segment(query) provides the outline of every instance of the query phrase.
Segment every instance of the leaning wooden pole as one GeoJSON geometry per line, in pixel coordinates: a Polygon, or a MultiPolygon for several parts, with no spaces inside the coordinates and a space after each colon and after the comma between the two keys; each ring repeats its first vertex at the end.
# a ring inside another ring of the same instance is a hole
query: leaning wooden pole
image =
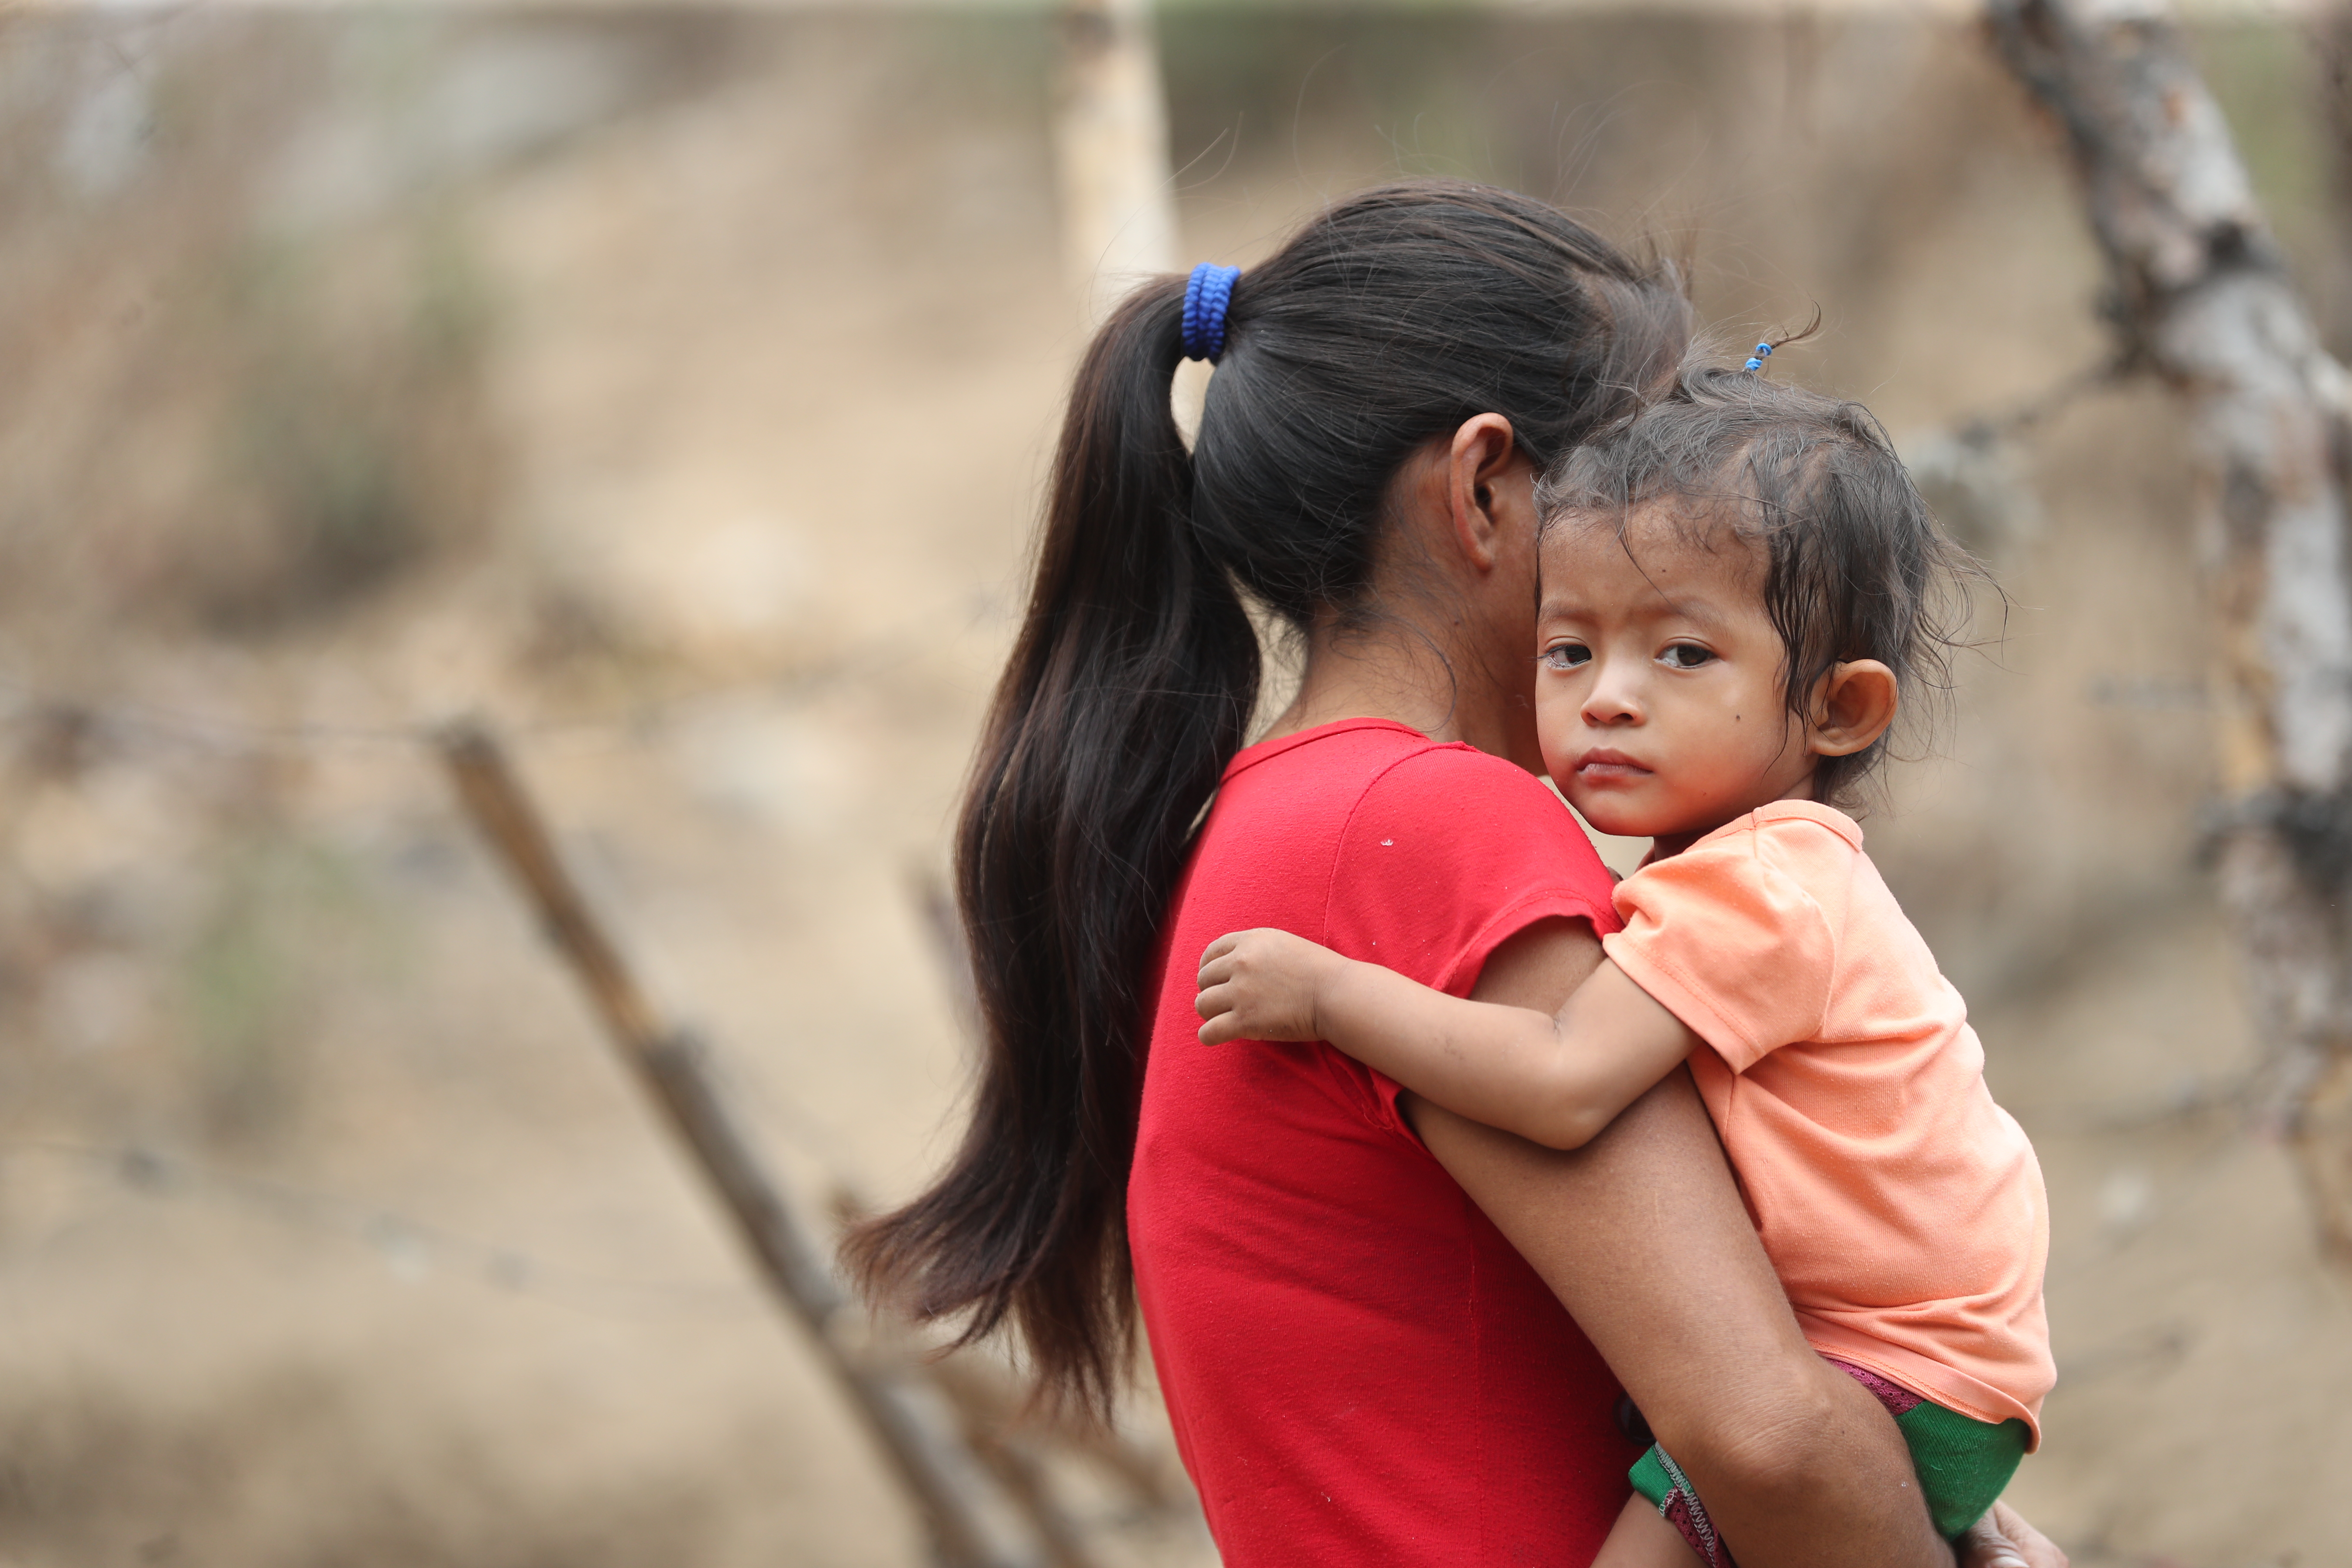
{"type": "Polygon", "coordinates": [[[1055,137],[1066,268],[1086,294],[1089,321],[1097,322],[1141,277],[1172,270],[1178,264],[1164,93],[1149,0],[1066,0],[1059,15],[1061,66],[1055,137]]]}
{"type": "Polygon", "coordinates": [[[831,1272],[710,1075],[702,1048],[689,1034],[663,1023],[587,903],[494,735],[482,725],[462,721],[441,731],[438,752],[469,816],[530,900],[551,941],[574,971],[611,1039],[707,1175],[779,1300],[803,1327],[929,1525],[941,1568],[1034,1568],[1034,1557],[1005,1540],[981,1466],[946,1402],[915,1380],[903,1359],[861,1352],[856,1330],[865,1320],[831,1272]]]}
{"type": "Polygon", "coordinates": [[[2178,25],[2160,4],[2061,0],[1988,0],[1986,20],[2001,59],[2063,128],[2111,285],[2109,308],[2129,366],[2154,373],[2184,399],[2192,418],[2198,535],[2219,628],[2215,696],[2224,800],[2213,825],[2221,892],[2243,959],[2265,1055],[2258,1112],[2294,1146],[2330,1250],[2352,1260],[2352,581],[2347,578],[2347,458],[2352,448],[2345,371],[2326,353],[2255,199],[2221,112],[2192,63],[2178,25]]]}

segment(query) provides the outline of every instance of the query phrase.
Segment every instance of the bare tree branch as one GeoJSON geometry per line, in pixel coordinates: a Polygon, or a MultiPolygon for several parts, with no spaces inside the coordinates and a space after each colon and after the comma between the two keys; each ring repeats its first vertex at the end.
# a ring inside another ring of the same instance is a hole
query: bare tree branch
{"type": "Polygon", "coordinates": [[[2224,120],[2160,0],[1988,0],[1991,40],[2012,72],[2063,128],[2109,276],[2108,314],[2126,364],[2155,374],[2183,396],[2193,418],[2199,541],[2218,619],[2217,737],[2227,801],[2216,816],[2215,845],[2223,896],[2244,956],[2266,1058],[2261,1104],[2265,1123],[2293,1140],[2330,1248],[2352,1258],[2352,937],[2342,910],[2352,878],[2352,584],[2347,579],[2345,454],[2352,449],[2345,371],[2326,353],[2259,207],[2224,120]]]}

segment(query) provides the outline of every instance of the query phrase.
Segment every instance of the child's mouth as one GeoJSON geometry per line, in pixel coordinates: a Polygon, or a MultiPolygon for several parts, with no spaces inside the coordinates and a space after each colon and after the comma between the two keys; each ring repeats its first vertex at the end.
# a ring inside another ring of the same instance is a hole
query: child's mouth
{"type": "Polygon", "coordinates": [[[1595,783],[1617,781],[1629,782],[1649,776],[1652,770],[1620,752],[1607,750],[1598,750],[1586,753],[1577,761],[1575,771],[1580,780],[1595,783]]]}

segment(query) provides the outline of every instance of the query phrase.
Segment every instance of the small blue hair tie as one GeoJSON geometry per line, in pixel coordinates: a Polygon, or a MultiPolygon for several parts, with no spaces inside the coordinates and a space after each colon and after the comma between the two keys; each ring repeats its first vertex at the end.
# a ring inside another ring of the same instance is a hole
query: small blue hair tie
{"type": "Polygon", "coordinates": [[[1187,284],[1182,320],[1182,344],[1186,358],[1216,362],[1226,343],[1226,315],[1234,286],[1242,268],[1204,263],[1194,267],[1187,284]]]}
{"type": "Polygon", "coordinates": [[[1773,352],[1773,345],[1768,342],[1759,342],[1751,356],[1746,362],[1742,369],[1748,372],[1759,372],[1763,367],[1764,360],[1769,357],[1773,352]]]}

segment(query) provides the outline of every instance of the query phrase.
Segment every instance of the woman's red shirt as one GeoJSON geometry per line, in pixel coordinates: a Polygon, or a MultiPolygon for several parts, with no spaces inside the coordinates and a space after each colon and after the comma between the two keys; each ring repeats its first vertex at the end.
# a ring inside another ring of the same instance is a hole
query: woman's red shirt
{"type": "Polygon", "coordinates": [[[1231,763],[1175,899],[1157,999],[1127,1212],[1139,1297],[1160,1386],[1226,1568],[1385,1568],[1588,1563],[1623,1502],[1633,1449],[1614,1427],[1615,1379],[1544,1285],[1421,1144],[1398,1112],[1399,1086],[1320,1043],[1198,1045],[1193,1004],[1198,954],[1223,931],[1279,926],[1459,995],[1470,992],[1488,954],[1531,921],[1564,916],[1614,930],[1611,879],[1571,816],[1539,782],[1503,760],[1381,720],[1338,722],[1246,749],[1231,763]]]}

